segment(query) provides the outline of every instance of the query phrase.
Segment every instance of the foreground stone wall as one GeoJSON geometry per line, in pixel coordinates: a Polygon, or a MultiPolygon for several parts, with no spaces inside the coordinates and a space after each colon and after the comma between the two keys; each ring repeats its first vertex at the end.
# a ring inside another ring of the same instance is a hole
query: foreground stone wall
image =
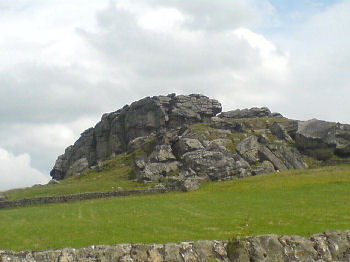
{"type": "Polygon", "coordinates": [[[138,262],[145,261],[156,262],[169,261],[167,262],[176,261],[229,261],[226,250],[226,243],[218,241],[199,241],[197,242],[185,242],[178,244],[171,243],[162,245],[158,244],[147,245],[141,244],[123,244],[112,246],[92,246],[87,248],[77,249],[66,248],[66,249],[51,251],[33,252],[27,251],[21,252],[17,252],[0,251],[0,262],[8,261],[35,262],[33,261],[42,262],[46,261],[69,262],[77,261],[81,262],[85,261],[114,262],[138,262]]]}
{"type": "Polygon", "coordinates": [[[289,236],[267,235],[246,238],[228,243],[224,241],[204,241],[161,244],[154,244],[150,245],[140,244],[122,244],[111,246],[93,246],[86,248],[78,249],[66,248],[61,250],[41,251],[26,251],[20,252],[0,251],[0,262],[46,262],[50,261],[57,262],[78,262],[86,261],[105,262],[109,261],[116,262],[135,262],[139,261],[160,262],[170,262],[183,261],[181,262],[222,261],[255,262],[262,261],[266,262],[301,261],[309,262],[334,261],[350,261],[350,231],[333,231],[314,235],[309,238],[305,238],[298,236],[289,236]]]}
{"type": "Polygon", "coordinates": [[[14,207],[18,207],[30,205],[40,204],[57,203],[61,203],[77,201],[96,199],[100,198],[117,197],[133,195],[140,195],[160,193],[170,192],[169,191],[161,188],[151,188],[153,189],[135,190],[124,190],[120,191],[100,192],[85,193],[79,194],[60,196],[41,197],[39,198],[25,199],[13,201],[0,201],[0,209],[5,208],[14,207]]]}
{"type": "Polygon", "coordinates": [[[305,238],[298,236],[287,236],[267,235],[254,237],[250,237],[240,241],[235,241],[228,246],[228,254],[231,260],[231,261],[244,262],[267,261],[271,262],[288,261],[322,262],[320,261],[350,261],[350,231],[333,231],[331,232],[323,233],[314,235],[309,238],[305,238]]]}

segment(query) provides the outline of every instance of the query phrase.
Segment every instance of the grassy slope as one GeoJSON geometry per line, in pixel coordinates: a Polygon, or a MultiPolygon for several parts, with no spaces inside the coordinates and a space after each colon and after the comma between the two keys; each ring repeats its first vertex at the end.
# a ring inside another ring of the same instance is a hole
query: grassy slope
{"type": "Polygon", "coordinates": [[[141,184],[129,179],[132,175],[132,166],[131,168],[132,155],[121,154],[112,160],[106,161],[101,169],[90,170],[84,171],[81,175],[68,178],[61,181],[60,184],[52,185],[39,186],[28,188],[11,190],[4,193],[8,196],[9,200],[16,200],[26,198],[32,198],[46,196],[53,196],[91,192],[104,192],[117,190],[119,186],[125,189],[138,189],[150,187],[152,184],[141,184]]]}
{"type": "Polygon", "coordinates": [[[127,197],[62,204],[53,204],[0,210],[0,249],[11,249],[15,250],[60,248],[68,246],[81,247],[90,245],[123,243],[128,242],[161,243],[175,241],[206,239],[227,239],[242,231],[254,234],[265,234],[269,233],[306,235],[332,229],[350,229],[350,164],[341,166],[297,171],[291,171],[256,177],[250,177],[246,179],[205,184],[196,192],[127,197]]]}

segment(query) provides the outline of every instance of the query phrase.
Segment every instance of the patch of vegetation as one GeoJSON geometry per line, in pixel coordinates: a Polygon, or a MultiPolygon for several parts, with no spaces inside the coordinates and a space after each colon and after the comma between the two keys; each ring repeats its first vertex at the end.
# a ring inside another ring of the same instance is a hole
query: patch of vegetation
{"type": "Polygon", "coordinates": [[[213,140],[219,138],[216,132],[215,133],[215,129],[211,128],[207,123],[198,123],[190,126],[189,128],[193,134],[194,132],[197,138],[201,141],[206,140],[213,140]]]}
{"type": "Polygon", "coordinates": [[[342,165],[304,170],[296,170],[251,177],[237,180],[206,183],[197,191],[186,193],[177,192],[155,195],[134,196],[58,204],[52,204],[4,209],[0,210],[0,249],[11,250],[32,250],[55,249],[69,246],[77,248],[92,245],[124,243],[162,243],[204,239],[219,239],[226,240],[235,235],[245,235],[249,228],[249,235],[272,234],[295,234],[303,236],[334,229],[344,230],[350,228],[350,196],[349,192],[350,180],[350,165],[342,165]],[[240,226],[248,220],[248,227],[240,226]]]}
{"type": "Polygon", "coordinates": [[[243,139],[248,137],[248,134],[239,132],[234,132],[227,138],[231,140],[231,142],[230,144],[226,146],[228,150],[232,151],[230,152],[234,152],[236,151],[236,147],[239,143],[243,139]]]}
{"type": "Polygon", "coordinates": [[[179,168],[175,168],[177,169],[172,171],[168,173],[167,172],[167,177],[171,177],[176,176],[178,175],[180,171],[179,168]]]}
{"type": "Polygon", "coordinates": [[[110,160],[104,162],[100,167],[96,167],[93,169],[88,169],[84,171],[79,175],[73,176],[60,181],[60,184],[46,185],[20,189],[16,189],[5,192],[9,199],[10,200],[16,200],[26,198],[31,198],[47,196],[54,196],[76,194],[90,192],[105,192],[117,190],[121,188],[124,189],[141,189],[149,187],[151,184],[144,185],[131,180],[130,179],[132,174],[134,154],[121,154],[110,160]]]}
{"type": "Polygon", "coordinates": [[[137,153],[141,154],[139,153],[145,152],[148,157],[154,150],[156,146],[157,145],[156,140],[155,138],[150,138],[146,140],[141,146],[141,152],[140,151],[136,152],[137,155],[137,153]]]}
{"type": "Polygon", "coordinates": [[[309,167],[310,168],[317,168],[327,166],[333,166],[341,164],[350,164],[350,157],[343,157],[333,154],[330,158],[324,161],[320,160],[318,160],[315,158],[308,156],[309,157],[305,157],[305,161],[309,167]]]}
{"type": "Polygon", "coordinates": [[[322,166],[322,161],[320,161],[314,158],[308,156],[304,157],[305,164],[306,163],[308,166],[308,168],[318,168],[322,166]]]}
{"type": "Polygon", "coordinates": [[[191,125],[190,124],[189,128],[192,132],[199,133],[207,133],[208,130],[212,128],[210,127],[209,123],[196,123],[191,125]]]}

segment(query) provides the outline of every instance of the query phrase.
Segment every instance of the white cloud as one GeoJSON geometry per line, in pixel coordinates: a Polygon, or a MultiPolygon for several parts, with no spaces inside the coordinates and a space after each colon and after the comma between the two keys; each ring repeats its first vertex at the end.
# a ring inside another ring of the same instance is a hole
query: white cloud
{"type": "Polygon", "coordinates": [[[138,23],[141,27],[145,29],[152,30],[165,33],[169,31],[169,30],[173,30],[179,27],[185,20],[185,16],[176,9],[174,8],[157,8],[151,10],[147,12],[142,13],[138,18],[138,23]]]}
{"type": "Polygon", "coordinates": [[[291,77],[288,85],[286,85],[286,94],[289,98],[289,102],[282,107],[289,116],[299,119],[305,119],[316,118],[333,121],[349,123],[349,119],[350,109],[348,101],[350,94],[349,84],[350,82],[350,75],[347,70],[350,68],[350,54],[348,50],[350,43],[350,36],[349,32],[350,24],[350,1],[347,0],[330,7],[319,13],[309,16],[308,20],[291,31],[285,33],[281,33],[275,38],[285,50],[289,50],[290,56],[290,71],[291,77]]]}
{"type": "Polygon", "coordinates": [[[22,187],[32,186],[34,184],[39,183],[43,184],[49,182],[49,177],[43,174],[35,168],[31,167],[30,160],[30,156],[27,154],[22,154],[16,156],[5,150],[0,147],[0,190],[2,191],[15,188],[22,187]]]}
{"type": "Polygon", "coordinates": [[[58,155],[62,154],[67,146],[73,144],[84,130],[93,126],[99,120],[100,116],[95,117],[97,118],[81,118],[71,122],[61,123],[17,123],[9,124],[6,126],[0,124],[0,144],[3,148],[16,154],[22,154],[24,151],[32,157],[32,165],[46,175],[48,175],[58,155]]]}
{"type": "MultiPolygon", "coordinates": [[[[111,4],[98,13],[98,30],[92,33],[87,30],[81,30],[82,36],[92,45],[100,56],[98,61],[102,61],[116,72],[114,76],[127,82],[128,90],[137,93],[139,97],[150,95],[164,94],[173,92],[182,93],[203,93],[215,98],[226,97],[223,103],[228,108],[243,106],[258,106],[283,100],[283,83],[288,80],[288,55],[277,48],[271,41],[247,28],[237,28],[238,23],[220,30],[215,30],[190,26],[187,21],[196,18],[197,13],[190,13],[191,8],[186,5],[186,8],[175,1],[157,3],[156,8],[137,8],[137,3],[133,2],[132,8],[121,8],[117,5],[111,4]],[[164,26],[158,22],[148,18],[152,12],[156,12],[160,18],[169,12],[168,21],[164,26]]],[[[230,4],[226,1],[220,12],[226,12],[225,8],[230,4]]],[[[242,2],[237,3],[240,9],[242,5],[248,6],[242,2]]]]}

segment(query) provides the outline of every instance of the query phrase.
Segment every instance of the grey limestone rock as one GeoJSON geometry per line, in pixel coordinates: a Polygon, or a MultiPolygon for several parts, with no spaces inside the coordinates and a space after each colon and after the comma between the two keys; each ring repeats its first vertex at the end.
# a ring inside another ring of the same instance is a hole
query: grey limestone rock
{"type": "Polygon", "coordinates": [[[230,121],[230,119],[228,118],[222,117],[218,117],[216,116],[211,118],[210,126],[217,129],[234,131],[235,132],[241,132],[243,131],[243,127],[242,123],[235,121],[230,121]]]}
{"type": "Polygon", "coordinates": [[[296,149],[292,147],[288,147],[284,145],[269,145],[269,149],[275,154],[275,156],[282,160],[282,161],[288,169],[303,169],[308,167],[304,160],[303,156],[296,149]]]}
{"type": "Polygon", "coordinates": [[[190,168],[195,171],[197,175],[201,177],[205,177],[211,180],[216,180],[227,179],[235,177],[247,176],[250,172],[250,167],[248,163],[243,159],[239,155],[230,153],[225,153],[218,151],[207,151],[202,149],[185,153],[182,157],[182,159],[186,168],[190,168]]]}
{"type": "Polygon", "coordinates": [[[307,150],[324,149],[326,148],[333,149],[335,153],[344,156],[348,156],[350,153],[350,125],[346,125],[338,123],[328,122],[314,119],[307,121],[298,121],[298,128],[295,136],[295,140],[298,147],[303,150],[307,150]]]}
{"type": "Polygon", "coordinates": [[[79,159],[74,162],[69,168],[66,173],[66,177],[67,177],[79,174],[81,172],[90,166],[89,165],[87,158],[84,157],[84,158],[79,159]]]}
{"type": "Polygon", "coordinates": [[[48,183],[49,185],[60,184],[60,181],[59,181],[55,179],[51,179],[48,183]]]}
{"type": "Polygon", "coordinates": [[[155,148],[155,149],[149,157],[151,162],[165,162],[177,160],[173,153],[170,145],[157,145],[155,148]]]}
{"type": "Polygon", "coordinates": [[[252,174],[255,175],[260,175],[265,174],[272,173],[276,170],[275,169],[273,165],[270,161],[264,161],[260,164],[262,165],[255,166],[257,167],[252,168],[252,174]]]}
{"type": "Polygon", "coordinates": [[[278,145],[270,144],[266,137],[263,140],[259,137],[255,136],[250,136],[250,137],[243,139],[236,147],[237,152],[247,161],[253,166],[259,162],[268,161],[262,166],[258,166],[255,170],[255,174],[260,174],[264,173],[273,172],[273,170],[270,165],[271,162],[275,169],[281,171],[289,169],[301,169],[307,167],[301,154],[295,149],[282,145],[278,145]],[[264,143],[260,143],[260,141],[264,143]]]}
{"type": "Polygon", "coordinates": [[[168,173],[174,173],[178,171],[180,163],[178,161],[166,162],[165,163],[161,162],[154,162],[156,163],[149,162],[145,162],[141,165],[139,160],[138,165],[138,169],[135,170],[136,174],[136,179],[140,182],[150,182],[148,181],[160,182],[170,174],[168,173]]]}
{"type": "Polygon", "coordinates": [[[258,141],[258,137],[254,136],[250,136],[250,137],[243,139],[236,147],[237,152],[247,161],[251,164],[254,164],[258,162],[259,161],[258,152],[260,145],[258,141]]]}
{"type": "Polygon", "coordinates": [[[263,160],[270,161],[274,166],[276,170],[282,171],[287,170],[287,167],[284,162],[273,153],[267,146],[261,146],[263,145],[259,146],[258,153],[260,159],[263,160]]]}
{"type": "Polygon", "coordinates": [[[241,109],[243,110],[238,109],[226,112],[221,113],[219,116],[219,117],[224,118],[230,118],[234,119],[245,118],[267,117],[271,117],[272,115],[270,110],[266,107],[256,108],[258,107],[252,107],[254,108],[246,109],[241,109]]]}
{"type": "Polygon", "coordinates": [[[117,111],[103,115],[100,122],[93,128],[91,128],[82,133],[80,138],[75,142],[73,146],[68,147],[63,155],[59,156],[50,174],[55,179],[63,179],[68,175],[74,175],[76,166],[72,167],[79,160],[86,159],[89,167],[96,165],[99,161],[103,161],[111,157],[116,154],[124,152],[128,150],[133,151],[140,141],[134,141],[139,137],[146,137],[153,133],[161,132],[163,128],[177,128],[185,124],[207,121],[221,111],[221,105],[217,100],[211,99],[203,95],[193,94],[187,96],[183,95],[176,96],[172,94],[167,96],[163,96],[147,97],[124,107],[117,111]],[[130,146],[127,145],[131,142],[130,146]]]}
{"type": "Polygon", "coordinates": [[[181,181],[181,185],[180,190],[183,191],[188,192],[197,190],[199,188],[200,184],[203,181],[199,178],[195,177],[190,177],[192,178],[186,178],[185,180],[181,181]]]}
{"type": "Polygon", "coordinates": [[[127,146],[127,152],[130,153],[131,153],[141,148],[150,138],[149,136],[144,136],[146,137],[138,137],[129,142],[127,146]]]}
{"type": "Polygon", "coordinates": [[[205,148],[209,151],[228,151],[227,147],[232,141],[228,139],[218,138],[220,139],[216,139],[209,141],[204,141],[205,148]]]}
{"type": "Polygon", "coordinates": [[[280,139],[285,141],[292,144],[293,140],[289,135],[286,130],[283,126],[276,122],[274,122],[269,128],[270,132],[279,138],[280,139]]]}
{"type": "Polygon", "coordinates": [[[197,139],[188,138],[184,137],[181,137],[173,146],[175,154],[179,157],[188,152],[197,150],[201,149],[205,149],[204,148],[201,142],[197,139]]]}

